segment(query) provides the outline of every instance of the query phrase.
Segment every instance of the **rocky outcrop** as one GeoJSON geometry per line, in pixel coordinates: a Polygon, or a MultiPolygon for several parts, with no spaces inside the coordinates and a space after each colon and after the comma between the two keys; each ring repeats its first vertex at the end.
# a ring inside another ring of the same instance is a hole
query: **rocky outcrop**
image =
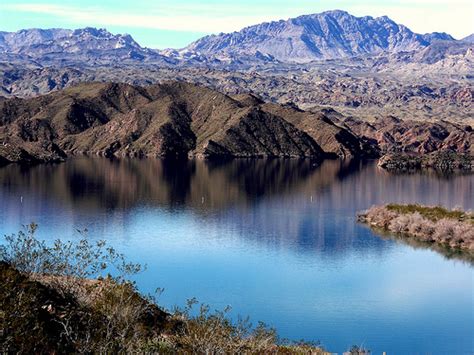
{"type": "Polygon", "coordinates": [[[378,119],[373,122],[367,122],[352,117],[343,119],[343,124],[347,127],[359,137],[363,137],[377,145],[383,153],[402,153],[425,154],[441,151],[450,151],[465,154],[473,154],[474,136],[471,126],[456,124],[444,121],[432,122],[408,120],[402,120],[392,116],[378,119]]]}

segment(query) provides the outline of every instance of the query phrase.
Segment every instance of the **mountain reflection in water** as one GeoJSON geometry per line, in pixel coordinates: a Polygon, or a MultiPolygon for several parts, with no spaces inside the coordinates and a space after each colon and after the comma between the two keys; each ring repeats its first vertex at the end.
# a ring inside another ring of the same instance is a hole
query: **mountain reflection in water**
{"type": "MultiPolygon", "coordinates": [[[[305,252],[318,250],[330,258],[348,248],[363,248],[367,241],[363,238],[354,238],[359,227],[353,220],[357,211],[382,202],[420,202],[450,206],[454,204],[469,207],[472,190],[472,181],[469,176],[458,176],[449,180],[432,174],[392,175],[376,168],[374,163],[367,164],[357,161],[326,161],[320,166],[309,160],[275,159],[244,159],[222,162],[211,162],[199,160],[168,161],[149,159],[142,160],[136,159],[112,160],[101,158],[76,158],[62,164],[27,167],[12,165],[0,169],[2,208],[12,226],[30,222],[21,220],[21,216],[45,215],[42,210],[51,206],[53,214],[70,219],[69,228],[90,228],[74,215],[94,215],[94,225],[122,222],[126,226],[128,216],[134,209],[156,207],[166,211],[189,211],[218,225],[231,222],[239,235],[255,239],[272,247],[293,246],[305,252]],[[18,199],[21,194],[25,203],[11,203],[10,199],[18,199]],[[52,208],[59,203],[60,209],[52,208]]],[[[367,249],[372,252],[388,245],[383,241],[371,240],[367,249]]]]}
{"type": "Polygon", "coordinates": [[[439,176],[431,173],[404,175],[395,175],[379,170],[374,163],[327,161],[320,166],[307,160],[235,160],[226,162],[139,160],[110,160],[102,158],[77,158],[58,165],[41,165],[27,168],[13,165],[0,168],[0,234],[16,233],[21,225],[33,221],[39,224],[39,237],[73,239],[78,237],[76,229],[87,228],[89,238],[105,239],[133,261],[148,264],[148,269],[136,279],[142,292],[151,292],[158,286],[166,289],[159,302],[164,306],[183,305],[187,298],[195,297],[219,309],[231,304],[236,314],[249,315],[254,322],[261,320],[275,326],[281,336],[293,339],[321,340],[330,351],[342,352],[354,344],[365,344],[375,353],[469,353],[473,329],[472,300],[472,266],[425,248],[388,238],[381,238],[368,228],[356,222],[356,212],[376,204],[392,202],[435,204],[470,209],[474,208],[472,175],[439,176]]]}

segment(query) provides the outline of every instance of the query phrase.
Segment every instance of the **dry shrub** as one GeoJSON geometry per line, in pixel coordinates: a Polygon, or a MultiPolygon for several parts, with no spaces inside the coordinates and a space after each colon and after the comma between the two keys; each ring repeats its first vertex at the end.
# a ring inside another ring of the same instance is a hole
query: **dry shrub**
{"type": "Polygon", "coordinates": [[[444,243],[448,242],[453,238],[456,233],[455,231],[456,229],[456,223],[453,221],[449,219],[441,219],[436,223],[436,227],[434,235],[434,239],[440,241],[444,243]]]}
{"type": "Polygon", "coordinates": [[[218,354],[240,353],[249,351],[258,352],[263,351],[273,346],[276,342],[276,332],[272,329],[267,328],[262,322],[254,330],[247,319],[240,319],[235,323],[227,316],[231,308],[227,308],[223,311],[216,311],[210,314],[210,308],[206,305],[200,305],[199,312],[195,317],[190,315],[193,307],[198,302],[194,299],[191,299],[183,310],[177,310],[175,313],[177,317],[183,319],[185,325],[178,334],[172,338],[173,341],[180,350],[193,353],[218,354]]]}
{"type": "Polygon", "coordinates": [[[201,304],[196,315],[192,315],[192,309],[199,303],[194,299],[190,299],[184,309],[177,309],[173,316],[182,322],[182,326],[176,334],[158,340],[155,350],[172,349],[177,353],[194,354],[307,354],[322,355],[328,353],[319,347],[319,343],[293,342],[286,342],[278,340],[275,330],[260,322],[257,326],[253,327],[247,318],[234,321],[229,317],[229,307],[221,311],[210,312],[209,306],[201,304]]]}
{"type": "Polygon", "coordinates": [[[409,228],[410,221],[409,217],[405,215],[400,215],[402,216],[398,216],[391,220],[389,224],[387,229],[395,233],[401,233],[399,234],[407,233],[409,228]]]}
{"type": "Polygon", "coordinates": [[[435,229],[434,223],[431,221],[425,218],[419,213],[415,211],[415,213],[408,215],[408,220],[407,233],[417,237],[421,240],[428,241],[432,240],[432,235],[435,229]]]}
{"type": "Polygon", "coordinates": [[[191,310],[197,301],[191,300],[183,310],[177,310],[173,316],[159,309],[154,299],[139,294],[135,283],[128,281],[128,277],[140,271],[140,265],[126,262],[124,256],[102,242],[92,243],[83,238],[76,243],[57,241],[50,245],[36,239],[35,234],[37,226],[31,223],[25,230],[10,236],[5,236],[5,242],[0,248],[0,283],[6,287],[0,288],[0,300],[5,309],[0,310],[1,321],[0,343],[7,351],[27,353],[85,353],[112,354],[145,353],[174,354],[178,353],[227,354],[239,353],[250,354],[264,353],[271,354],[327,354],[316,345],[303,343],[282,345],[278,340],[275,331],[260,323],[254,329],[246,318],[234,322],[228,316],[229,310],[210,312],[209,307],[202,304],[197,315],[191,315],[191,310]],[[117,275],[91,280],[112,266],[117,275]]]}
{"type": "Polygon", "coordinates": [[[365,221],[371,224],[381,228],[387,228],[390,223],[397,215],[397,213],[390,211],[383,206],[373,206],[368,210],[359,215],[359,220],[365,221]]]}
{"type": "Polygon", "coordinates": [[[111,278],[107,278],[104,282],[102,291],[90,306],[94,313],[103,315],[103,335],[100,341],[95,345],[94,350],[103,353],[124,351],[127,353],[134,353],[139,351],[142,347],[146,339],[159,336],[165,325],[167,314],[161,310],[152,302],[138,293],[134,284],[129,282],[118,283],[111,278]]]}
{"type": "Polygon", "coordinates": [[[370,354],[370,350],[367,349],[362,346],[353,345],[348,351],[343,353],[343,355],[368,355],[370,354]]]}
{"type": "Polygon", "coordinates": [[[460,223],[452,220],[446,219],[440,219],[436,224],[434,238],[448,244],[453,247],[459,246],[464,243],[472,246],[472,244],[474,241],[474,228],[470,225],[464,223],[460,223]]]}
{"type": "MultiPolygon", "coordinates": [[[[159,333],[167,314],[159,309],[151,300],[139,294],[135,284],[126,279],[142,270],[140,265],[127,262],[122,254],[118,253],[103,241],[91,242],[84,237],[76,243],[57,240],[51,244],[39,240],[34,236],[37,229],[36,224],[31,224],[17,234],[5,236],[5,242],[0,248],[0,255],[2,262],[21,273],[30,283],[37,281],[47,290],[57,295],[56,302],[44,304],[45,309],[54,314],[59,312],[58,305],[63,299],[76,306],[70,311],[61,311],[60,315],[44,326],[48,328],[59,327],[61,331],[56,334],[57,342],[61,342],[81,353],[106,353],[135,352],[141,345],[144,338],[159,333]],[[116,274],[103,279],[99,275],[112,268],[116,274]]],[[[14,319],[7,318],[6,328],[15,333],[14,319]]],[[[27,312],[20,303],[18,312],[27,312]]]]}
{"type": "Polygon", "coordinates": [[[422,242],[434,242],[455,248],[474,250],[474,223],[472,223],[472,214],[468,212],[464,212],[457,210],[450,211],[437,206],[433,207],[428,207],[417,205],[389,205],[385,206],[375,206],[366,211],[359,216],[359,221],[370,224],[375,227],[382,228],[390,232],[406,236],[413,237],[422,242]]]}

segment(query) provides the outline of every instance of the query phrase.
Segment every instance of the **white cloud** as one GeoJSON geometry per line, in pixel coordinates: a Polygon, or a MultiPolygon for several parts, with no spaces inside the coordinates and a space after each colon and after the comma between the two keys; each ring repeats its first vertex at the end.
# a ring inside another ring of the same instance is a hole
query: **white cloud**
{"type": "Polygon", "coordinates": [[[208,33],[223,32],[232,32],[253,24],[272,20],[273,18],[267,15],[237,15],[215,16],[207,16],[204,14],[195,15],[185,14],[162,15],[152,14],[137,14],[121,12],[105,11],[97,7],[87,9],[69,6],[61,6],[46,4],[27,4],[26,3],[2,6],[5,8],[17,11],[51,15],[66,19],[70,22],[77,24],[81,24],[107,26],[118,26],[157,29],[179,31],[187,31],[208,33]]]}

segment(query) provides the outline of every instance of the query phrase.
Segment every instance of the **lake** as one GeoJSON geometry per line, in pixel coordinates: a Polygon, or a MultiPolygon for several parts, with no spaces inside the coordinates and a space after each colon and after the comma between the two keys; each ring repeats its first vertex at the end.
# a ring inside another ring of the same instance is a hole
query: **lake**
{"type": "Polygon", "coordinates": [[[133,261],[147,264],[147,270],[138,276],[137,281],[141,291],[151,292],[158,287],[165,288],[158,302],[168,308],[185,305],[185,300],[194,297],[216,309],[232,306],[232,315],[249,316],[254,324],[260,320],[276,328],[281,338],[319,340],[329,351],[342,352],[355,344],[364,346],[376,353],[400,354],[404,353],[463,354],[474,352],[474,269],[468,262],[447,256],[423,247],[413,247],[403,242],[377,236],[367,227],[356,222],[356,213],[373,205],[388,202],[413,202],[474,209],[474,180],[473,175],[439,176],[434,173],[395,175],[379,170],[374,163],[327,161],[320,166],[308,160],[238,160],[226,162],[139,160],[110,160],[103,158],[75,158],[61,164],[26,167],[11,165],[0,168],[0,231],[2,235],[17,232],[22,225],[33,221],[39,224],[38,235],[44,239],[79,239],[76,229],[87,228],[89,237],[106,240],[133,261]]]}

